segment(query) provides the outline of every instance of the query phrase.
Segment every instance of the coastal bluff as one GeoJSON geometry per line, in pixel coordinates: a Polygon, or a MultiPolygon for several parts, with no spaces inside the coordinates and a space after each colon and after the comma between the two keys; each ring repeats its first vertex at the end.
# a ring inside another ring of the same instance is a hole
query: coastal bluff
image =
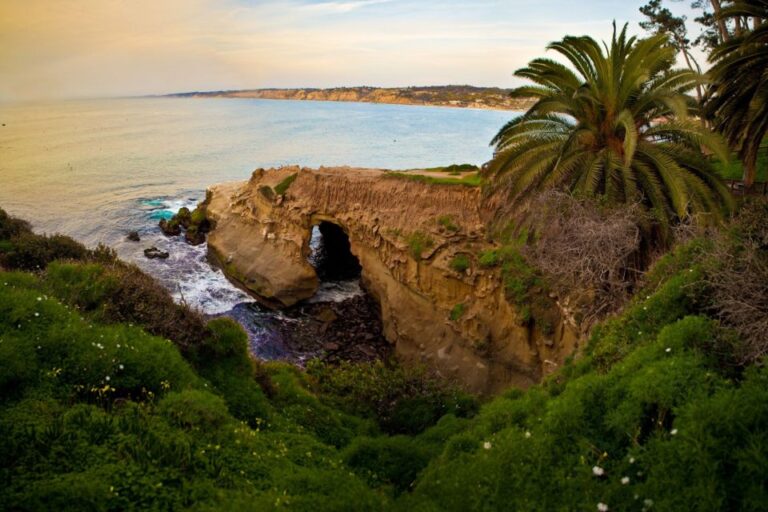
{"type": "Polygon", "coordinates": [[[313,296],[320,284],[315,270],[308,260],[312,228],[323,223],[337,225],[349,238],[349,249],[359,261],[363,286],[380,304],[384,334],[403,363],[425,364],[447,378],[455,378],[472,391],[491,394],[512,386],[528,387],[559,367],[579,347],[579,329],[555,300],[551,300],[554,320],[544,329],[531,322],[505,296],[503,283],[498,269],[480,267],[477,255],[493,247],[487,235],[478,187],[439,184],[409,179],[397,173],[380,170],[342,167],[312,169],[295,167],[256,170],[248,181],[215,185],[208,190],[207,215],[214,225],[208,240],[209,255],[232,281],[271,307],[288,307],[313,296]]]}
{"type": "Polygon", "coordinates": [[[511,90],[492,87],[453,86],[404,87],[343,87],[323,89],[313,88],[287,89],[261,89],[178,93],[169,95],[175,97],[259,99],[280,100],[350,102],[375,103],[383,104],[435,106],[465,108],[515,110],[527,110],[535,101],[530,98],[518,98],[510,96],[511,90]]]}

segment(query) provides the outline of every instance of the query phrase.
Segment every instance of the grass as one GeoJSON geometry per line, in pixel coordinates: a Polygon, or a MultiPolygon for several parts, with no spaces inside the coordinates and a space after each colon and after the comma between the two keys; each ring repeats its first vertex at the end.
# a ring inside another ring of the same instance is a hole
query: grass
{"type": "Polygon", "coordinates": [[[471,172],[479,172],[480,168],[478,166],[471,164],[454,164],[447,166],[428,168],[424,171],[437,172],[442,172],[450,174],[455,174],[471,172]]]}
{"type": "Polygon", "coordinates": [[[297,178],[297,174],[295,173],[287,177],[279,183],[274,187],[274,192],[279,196],[284,194],[295,180],[297,178]]]}
{"type": "MultiPolygon", "coordinates": [[[[731,159],[727,164],[719,161],[715,163],[715,168],[723,179],[732,180],[741,180],[743,175],[743,165],[736,155],[733,155],[731,159]]],[[[768,145],[761,148],[757,162],[757,171],[756,182],[764,182],[768,181],[768,145]]]]}
{"type": "Polygon", "coordinates": [[[478,173],[470,173],[461,178],[441,177],[428,176],[411,172],[400,172],[389,171],[384,174],[389,178],[407,180],[436,185],[454,185],[473,187],[478,187],[482,185],[482,179],[478,173]]]}

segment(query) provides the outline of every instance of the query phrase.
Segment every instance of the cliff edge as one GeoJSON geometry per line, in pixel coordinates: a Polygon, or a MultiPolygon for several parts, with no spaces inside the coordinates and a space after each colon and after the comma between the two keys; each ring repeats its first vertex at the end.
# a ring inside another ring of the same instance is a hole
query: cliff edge
{"type": "Polygon", "coordinates": [[[493,247],[486,239],[478,187],[438,184],[402,178],[399,174],[374,169],[285,167],[277,169],[256,170],[249,181],[216,185],[209,190],[207,212],[215,227],[209,237],[210,256],[220,264],[229,278],[272,307],[289,306],[312,296],[318,288],[318,277],[307,259],[312,227],[326,221],[342,228],[349,238],[351,251],[360,262],[364,287],[379,301],[386,339],[395,345],[396,354],[405,362],[424,363],[449,378],[456,378],[473,391],[490,394],[512,385],[523,388],[539,381],[579,348],[578,328],[559,308],[555,300],[551,300],[554,321],[545,327],[534,324],[506,299],[499,270],[484,268],[477,264],[477,255],[493,247]]]}

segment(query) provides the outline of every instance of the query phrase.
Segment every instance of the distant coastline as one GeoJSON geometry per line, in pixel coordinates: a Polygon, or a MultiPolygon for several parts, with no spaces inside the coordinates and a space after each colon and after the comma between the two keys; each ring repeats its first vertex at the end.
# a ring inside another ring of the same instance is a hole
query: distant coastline
{"type": "Polygon", "coordinates": [[[533,103],[532,98],[510,98],[510,89],[488,87],[460,86],[440,86],[384,88],[376,87],[345,87],[321,89],[317,88],[307,88],[287,89],[273,88],[223,91],[190,92],[170,94],[166,97],[219,98],[252,98],[282,100],[303,100],[394,104],[506,110],[527,110],[533,103]]]}

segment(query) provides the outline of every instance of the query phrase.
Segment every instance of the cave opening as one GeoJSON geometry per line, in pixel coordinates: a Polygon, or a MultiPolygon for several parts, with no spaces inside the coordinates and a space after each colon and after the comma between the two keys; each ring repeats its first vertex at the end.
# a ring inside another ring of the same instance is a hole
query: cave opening
{"type": "Polygon", "coordinates": [[[358,279],[360,277],[362,268],[357,258],[351,251],[351,244],[347,234],[339,225],[326,221],[322,221],[313,227],[310,242],[310,253],[309,260],[315,269],[320,280],[324,282],[331,281],[342,281],[358,279]]]}

